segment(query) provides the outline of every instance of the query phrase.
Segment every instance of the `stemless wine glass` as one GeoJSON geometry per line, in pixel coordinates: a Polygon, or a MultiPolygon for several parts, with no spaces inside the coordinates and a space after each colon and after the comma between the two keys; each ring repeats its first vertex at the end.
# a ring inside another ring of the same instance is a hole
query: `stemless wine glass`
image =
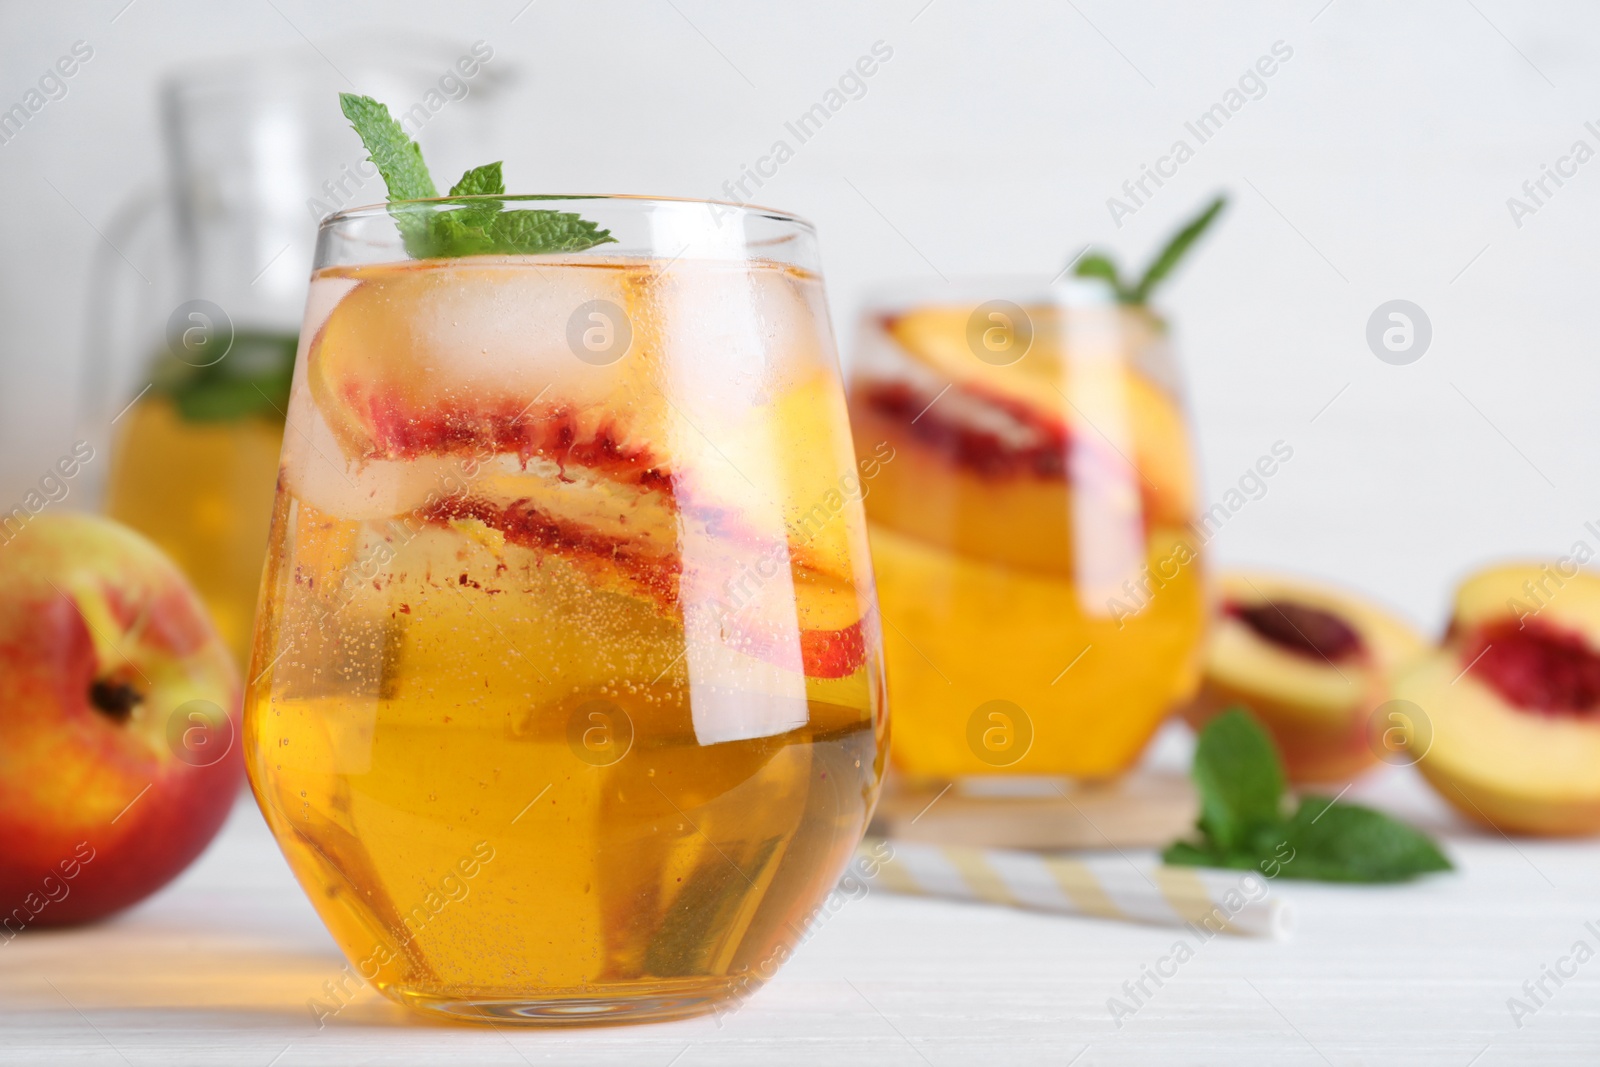
{"type": "Polygon", "coordinates": [[[864,313],[849,395],[858,453],[881,460],[866,501],[886,631],[889,686],[896,710],[895,766],[913,778],[936,779],[1002,773],[1107,778],[1128,768],[1165,714],[1192,694],[1197,683],[1206,601],[1189,441],[1164,322],[1146,307],[1119,304],[1101,283],[1071,278],[1051,285],[1006,281],[919,286],[883,295],[864,313]]]}
{"type": "Polygon", "coordinates": [[[694,1014],[755,988],[785,959],[852,856],[875,802],[887,738],[875,605],[857,469],[810,225],[775,212],[718,203],[589,196],[516,206],[575,212],[610,230],[617,242],[578,253],[408,260],[398,224],[428,214],[483,209],[477,197],[353,209],[323,221],[297,361],[245,711],[250,780],[278,842],[355,971],[403,1004],[457,1017],[548,1023],[659,1019],[694,1014]]]}

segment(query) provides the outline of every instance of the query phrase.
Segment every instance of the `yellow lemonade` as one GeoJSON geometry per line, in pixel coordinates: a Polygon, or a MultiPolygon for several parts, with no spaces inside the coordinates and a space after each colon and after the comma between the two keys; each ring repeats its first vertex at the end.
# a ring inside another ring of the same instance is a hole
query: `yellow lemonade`
{"type": "Polygon", "coordinates": [[[152,392],[120,417],[108,488],[107,513],[149,537],[179,565],[204,600],[215,623],[242,668],[248,656],[284,430],[282,417],[269,411],[236,418],[198,420],[184,416],[170,396],[152,392]]]}

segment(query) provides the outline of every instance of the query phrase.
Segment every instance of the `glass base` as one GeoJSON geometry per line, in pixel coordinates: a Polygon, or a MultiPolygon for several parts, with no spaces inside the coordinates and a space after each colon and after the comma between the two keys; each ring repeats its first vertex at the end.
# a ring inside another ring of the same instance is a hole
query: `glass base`
{"type": "Polygon", "coordinates": [[[382,988],[383,993],[402,1004],[424,1014],[464,1022],[553,1027],[618,1025],[676,1020],[706,1014],[734,1004],[755,991],[762,984],[747,977],[723,977],[683,979],[566,991],[548,991],[541,995],[444,994],[395,986],[382,988]]]}

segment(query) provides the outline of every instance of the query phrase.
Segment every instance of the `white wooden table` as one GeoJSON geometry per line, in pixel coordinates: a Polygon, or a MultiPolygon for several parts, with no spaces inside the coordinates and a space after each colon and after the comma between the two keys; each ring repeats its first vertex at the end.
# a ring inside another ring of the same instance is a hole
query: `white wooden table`
{"type": "MultiPolygon", "coordinates": [[[[344,962],[295,883],[247,797],[211,850],[172,887],[115,921],[92,928],[23,936],[0,946],[0,1064],[214,1065],[593,1064],[906,1064],[1440,1064],[1600,1064],[1600,957],[1584,963],[1518,1026],[1506,1003],[1583,940],[1600,953],[1600,885],[1600,844],[1509,841],[1462,826],[1407,769],[1384,770],[1351,791],[1444,835],[1460,873],[1397,889],[1276,882],[1272,887],[1295,906],[1296,932],[1284,943],[1221,936],[1207,943],[1118,1028],[1107,1001],[1170,949],[1179,931],[903,897],[876,889],[829,917],[770,986],[726,1019],[578,1031],[452,1026],[421,1022],[367,989],[319,1031],[306,1003],[344,962]]],[[[1174,732],[1157,747],[1156,762],[1182,760],[1185,740],[1174,732]]]]}

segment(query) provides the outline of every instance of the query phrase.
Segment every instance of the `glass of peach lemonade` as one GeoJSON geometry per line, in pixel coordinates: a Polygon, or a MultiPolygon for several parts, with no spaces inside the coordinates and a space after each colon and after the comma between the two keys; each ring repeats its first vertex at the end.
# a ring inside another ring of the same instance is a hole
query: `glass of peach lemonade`
{"type": "Polygon", "coordinates": [[[403,201],[341,213],[323,221],[292,387],[245,714],[249,771],[258,798],[292,868],[357,973],[390,997],[422,1010],[460,1017],[547,1023],[660,1019],[706,1011],[759,985],[787,957],[853,855],[875,801],[887,744],[880,646],[857,467],[810,225],[773,211],[681,200],[498,197],[403,201]]]}
{"type": "Polygon", "coordinates": [[[1192,530],[1196,496],[1189,437],[1164,321],[1142,303],[1124,302],[1100,279],[1075,277],[1047,285],[1012,282],[930,285],[887,295],[866,308],[849,393],[857,453],[876,462],[865,498],[883,613],[889,684],[896,710],[895,767],[914,780],[1000,773],[1104,778],[1129,768],[1164,715],[1196,689],[1206,608],[1199,544],[1192,530]]]}

